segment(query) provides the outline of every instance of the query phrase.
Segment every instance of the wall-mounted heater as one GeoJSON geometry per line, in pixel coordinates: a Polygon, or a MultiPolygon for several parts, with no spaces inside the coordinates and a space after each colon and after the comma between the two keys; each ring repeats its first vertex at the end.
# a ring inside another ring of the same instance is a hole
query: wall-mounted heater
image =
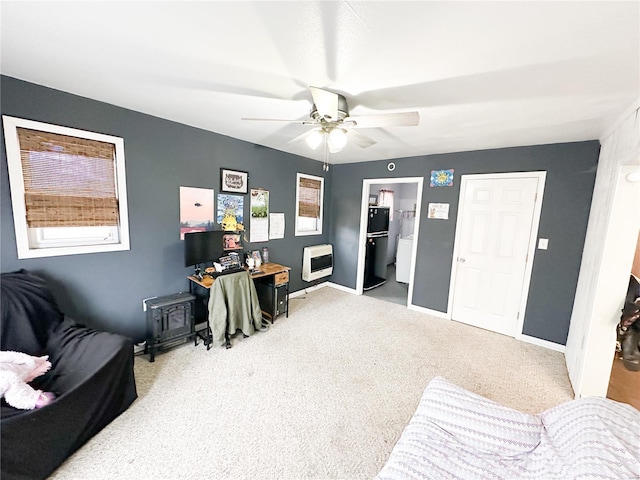
{"type": "Polygon", "coordinates": [[[306,281],[312,281],[332,274],[333,268],[333,249],[331,244],[322,244],[303,248],[304,249],[302,275],[302,279],[306,281]]]}

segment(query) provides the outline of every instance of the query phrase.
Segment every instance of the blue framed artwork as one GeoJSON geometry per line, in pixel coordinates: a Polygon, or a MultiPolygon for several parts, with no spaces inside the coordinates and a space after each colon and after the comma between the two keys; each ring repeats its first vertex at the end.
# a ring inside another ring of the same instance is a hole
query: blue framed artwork
{"type": "Polygon", "coordinates": [[[239,195],[219,194],[217,196],[217,216],[216,219],[220,225],[225,217],[230,216],[234,218],[237,223],[243,223],[243,211],[244,197],[239,195]]]}
{"type": "Polygon", "coordinates": [[[430,187],[453,186],[454,173],[454,169],[447,169],[445,170],[432,170],[430,178],[430,187]]]}

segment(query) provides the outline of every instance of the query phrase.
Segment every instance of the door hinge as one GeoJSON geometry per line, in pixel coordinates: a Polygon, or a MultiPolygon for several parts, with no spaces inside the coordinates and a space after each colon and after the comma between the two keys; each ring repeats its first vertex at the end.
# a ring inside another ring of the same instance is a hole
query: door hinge
{"type": "Polygon", "coordinates": [[[520,311],[519,313],[518,311],[516,319],[519,320],[520,311]]]}

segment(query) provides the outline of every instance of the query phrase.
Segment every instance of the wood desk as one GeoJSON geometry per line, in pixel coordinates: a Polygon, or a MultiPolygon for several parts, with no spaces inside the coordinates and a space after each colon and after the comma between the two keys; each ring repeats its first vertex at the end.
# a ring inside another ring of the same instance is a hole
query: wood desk
{"type": "MultiPolygon", "coordinates": [[[[261,264],[259,271],[250,274],[254,280],[260,301],[262,310],[274,319],[283,312],[288,318],[289,296],[289,272],[292,268],[279,264],[270,262],[265,264],[261,264]],[[278,308],[281,302],[284,312],[278,308]],[[281,292],[284,288],[284,297],[281,292]],[[283,296],[282,301],[279,300],[283,296]]],[[[205,274],[201,280],[193,274],[187,277],[190,281],[190,293],[201,297],[206,294],[208,300],[208,295],[197,287],[201,287],[206,290],[210,289],[216,279],[205,274]]]]}

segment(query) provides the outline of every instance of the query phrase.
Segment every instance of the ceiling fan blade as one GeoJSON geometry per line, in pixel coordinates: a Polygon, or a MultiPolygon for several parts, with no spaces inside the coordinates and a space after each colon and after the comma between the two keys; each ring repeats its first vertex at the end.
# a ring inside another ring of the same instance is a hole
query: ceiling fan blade
{"type": "Polygon", "coordinates": [[[319,115],[330,121],[334,121],[338,119],[339,96],[335,93],[315,87],[309,87],[311,92],[316,109],[319,115]]]}
{"type": "Polygon", "coordinates": [[[262,118],[250,118],[244,117],[240,119],[242,120],[249,121],[257,121],[278,122],[283,122],[294,123],[307,124],[314,123],[307,120],[282,119],[262,118]]]}
{"type": "Polygon", "coordinates": [[[349,139],[349,142],[352,142],[362,148],[367,148],[377,143],[377,142],[369,137],[362,134],[355,130],[347,129],[347,135],[349,139]]]}
{"type": "Polygon", "coordinates": [[[380,127],[403,126],[417,126],[419,123],[419,114],[416,110],[412,112],[404,112],[381,114],[349,117],[345,119],[345,122],[355,122],[352,128],[371,128],[380,127]]]}

